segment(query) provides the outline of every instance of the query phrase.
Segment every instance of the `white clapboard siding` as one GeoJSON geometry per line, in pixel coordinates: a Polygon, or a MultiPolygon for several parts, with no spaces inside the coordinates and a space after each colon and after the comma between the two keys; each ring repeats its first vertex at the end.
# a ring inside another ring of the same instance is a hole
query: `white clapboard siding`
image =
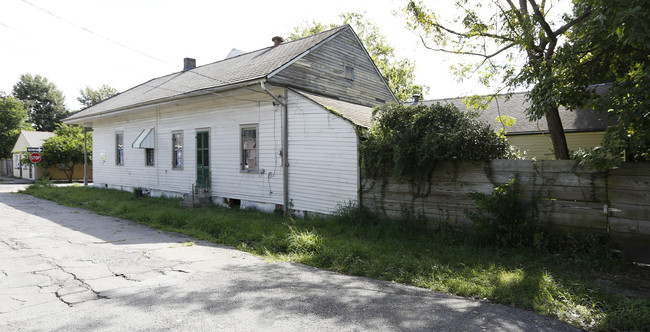
{"type": "Polygon", "coordinates": [[[322,107],[299,95],[289,92],[289,196],[294,210],[309,211],[330,214],[336,210],[337,205],[357,201],[359,176],[358,163],[357,135],[352,124],[322,107]]]}
{"type": "Polygon", "coordinates": [[[211,196],[278,204],[282,204],[282,171],[279,153],[281,145],[280,109],[273,105],[270,97],[252,92],[245,93],[239,92],[232,94],[226,93],[208,98],[199,98],[170,105],[159,106],[138,114],[111,118],[94,124],[93,168],[96,172],[94,179],[95,184],[126,189],[140,187],[181,195],[189,192],[196,181],[196,145],[195,136],[197,131],[209,130],[210,136],[211,196]],[[264,174],[240,172],[240,125],[258,125],[259,167],[266,169],[264,174]],[[132,149],[131,145],[143,129],[155,128],[155,166],[145,166],[145,149],[132,149]],[[176,131],[182,131],[184,140],[184,166],[181,170],[172,168],[172,134],[176,131]],[[118,130],[124,133],[124,166],[115,166],[115,134],[118,130]]]}
{"type": "MultiPolygon", "coordinates": [[[[208,130],[210,135],[211,193],[213,197],[229,198],[269,204],[283,204],[283,172],[281,150],[282,143],[281,108],[273,104],[269,96],[253,92],[243,92],[239,92],[151,107],[138,113],[111,117],[94,123],[93,167],[95,184],[128,190],[139,187],[178,196],[191,192],[192,185],[196,182],[196,132],[208,130]],[[248,124],[258,127],[257,141],[260,172],[240,172],[240,129],[248,124]],[[131,147],[142,131],[154,127],[155,155],[155,166],[145,166],[145,150],[131,147]],[[172,132],[182,131],[184,142],[184,167],[179,169],[172,168],[172,132]],[[124,133],[124,165],[116,165],[115,132],[124,133]]],[[[358,163],[357,136],[351,123],[297,94],[289,93],[289,195],[293,210],[332,214],[339,204],[358,200],[358,163]]]]}

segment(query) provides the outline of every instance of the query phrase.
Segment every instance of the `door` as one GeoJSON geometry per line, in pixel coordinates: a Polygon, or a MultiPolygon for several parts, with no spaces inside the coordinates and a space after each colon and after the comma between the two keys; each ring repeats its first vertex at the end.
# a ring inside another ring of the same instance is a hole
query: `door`
{"type": "Polygon", "coordinates": [[[209,131],[198,131],[196,137],[196,150],[197,179],[196,183],[198,188],[208,188],[210,183],[210,173],[209,140],[209,131]]]}

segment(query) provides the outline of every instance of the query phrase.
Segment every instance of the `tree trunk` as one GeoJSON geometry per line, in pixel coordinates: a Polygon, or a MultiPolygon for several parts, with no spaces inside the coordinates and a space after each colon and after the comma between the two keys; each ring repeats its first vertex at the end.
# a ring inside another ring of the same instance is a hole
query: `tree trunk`
{"type": "Polygon", "coordinates": [[[570,159],[565,135],[562,123],[559,114],[558,108],[556,107],[549,110],[549,112],[546,117],[549,133],[553,146],[554,153],[556,159],[561,160],[566,160],[570,159]]]}

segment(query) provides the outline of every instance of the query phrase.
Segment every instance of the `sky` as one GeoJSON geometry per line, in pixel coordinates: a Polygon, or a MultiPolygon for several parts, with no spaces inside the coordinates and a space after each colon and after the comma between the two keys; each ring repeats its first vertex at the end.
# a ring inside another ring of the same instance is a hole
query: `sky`
{"type": "Polygon", "coordinates": [[[297,26],[314,21],[328,23],[340,22],[339,15],[344,12],[362,13],[379,27],[381,32],[395,48],[398,57],[413,60],[416,65],[416,83],[427,85],[430,89],[425,99],[447,98],[479,93],[489,93],[487,89],[472,81],[458,82],[449,69],[450,65],[459,60],[457,56],[445,55],[428,50],[422,46],[417,35],[407,29],[405,18],[395,15],[404,6],[405,0],[331,0],[323,1],[289,0],[264,1],[250,0],[213,1],[203,0],[0,0],[0,92],[10,93],[22,74],[42,75],[55,84],[64,94],[67,107],[73,111],[82,108],[77,100],[80,90],[87,86],[95,88],[105,84],[123,91],[157,77],[182,70],[184,57],[195,58],[199,66],[224,59],[233,47],[249,52],[273,45],[271,39],[275,35],[286,36],[297,26]]]}

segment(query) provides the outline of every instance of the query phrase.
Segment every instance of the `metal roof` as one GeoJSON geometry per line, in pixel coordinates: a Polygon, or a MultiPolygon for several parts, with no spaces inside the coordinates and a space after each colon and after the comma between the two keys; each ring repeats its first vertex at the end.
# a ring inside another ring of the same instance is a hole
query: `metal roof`
{"type": "Polygon", "coordinates": [[[329,38],[346,29],[350,28],[348,24],[305,38],[283,43],[275,47],[271,46],[255,51],[228,58],[220,61],[153,79],[123,92],[68,117],[65,122],[72,121],[134,107],[143,106],[209,91],[213,89],[224,88],[262,79],[329,38]]]}

